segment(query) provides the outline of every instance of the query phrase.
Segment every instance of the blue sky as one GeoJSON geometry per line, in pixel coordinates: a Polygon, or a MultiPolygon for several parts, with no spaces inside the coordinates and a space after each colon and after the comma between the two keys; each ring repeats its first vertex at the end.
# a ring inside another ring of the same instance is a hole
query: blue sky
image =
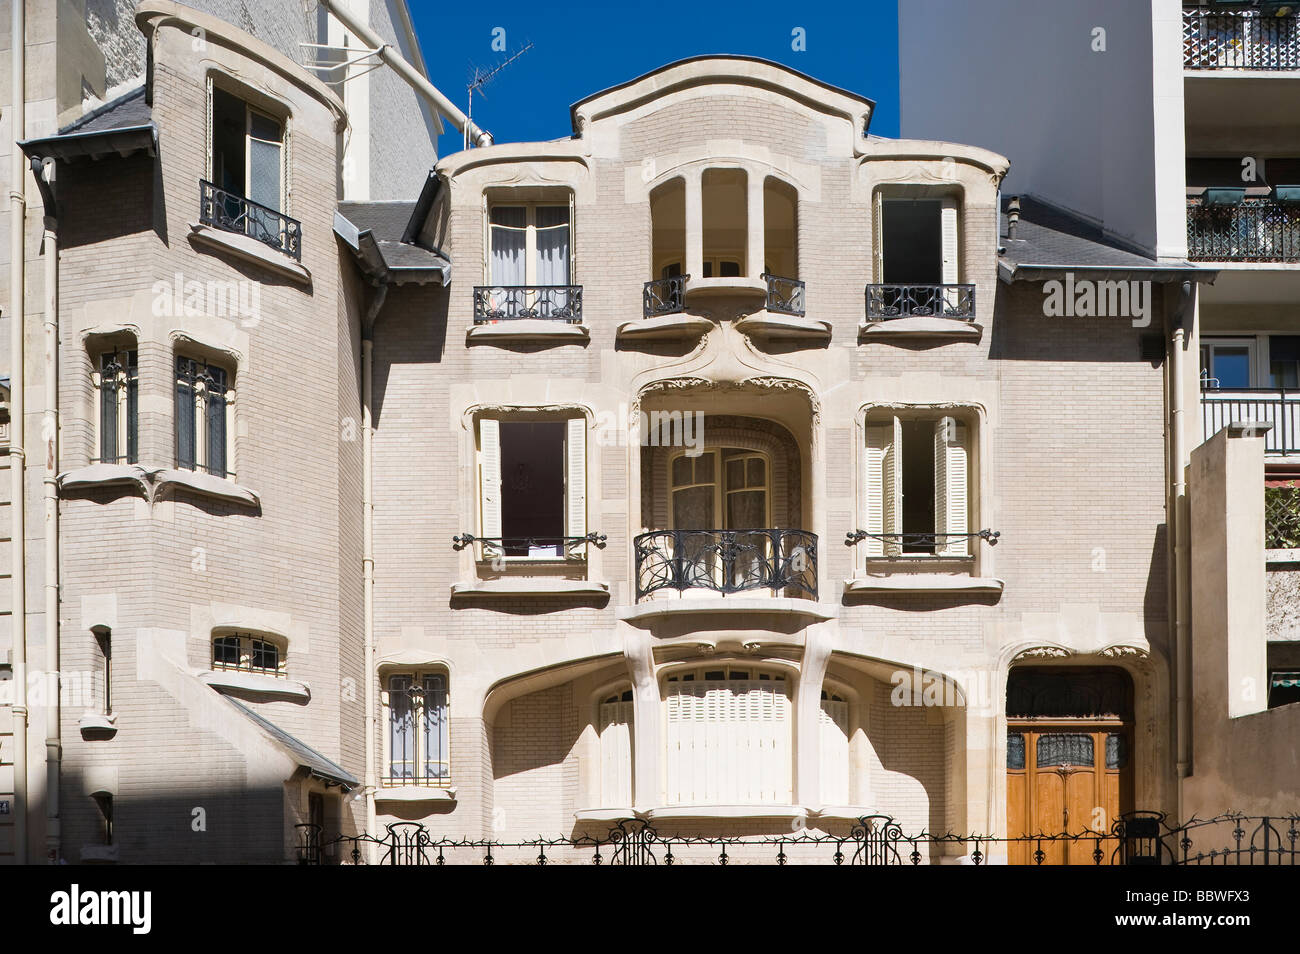
{"type": "MultiPolygon", "coordinates": [[[[568,109],[573,102],[680,58],[711,53],[746,54],[773,60],[877,101],[870,131],[879,135],[898,136],[897,0],[861,0],[852,8],[772,2],[765,0],[684,6],[617,2],[552,4],[501,2],[447,5],[429,0],[409,0],[431,81],[463,110],[472,65],[488,70],[531,40],[533,48],[505,70],[474,101],[474,119],[500,142],[555,139],[571,134],[568,109]],[[492,50],[493,30],[504,28],[507,53],[492,50]],[[792,35],[796,27],[803,27],[807,50],[792,50],[792,35]]],[[[443,135],[438,152],[444,156],[461,148],[459,132],[443,135]]]]}

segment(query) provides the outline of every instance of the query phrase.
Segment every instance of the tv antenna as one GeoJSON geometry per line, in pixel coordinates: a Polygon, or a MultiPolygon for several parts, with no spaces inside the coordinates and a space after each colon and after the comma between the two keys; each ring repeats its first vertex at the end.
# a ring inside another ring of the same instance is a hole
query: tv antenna
{"type": "Polygon", "coordinates": [[[478,90],[481,95],[486,95],[483,91],[485,86],[493,80],[499,73],[533,47],[532,41],[528,41],[525,45],[512,55],[489,70],[483,70],[471,63],[471,78],[467,86],[467,107],[466,116],[469,121],[466,125],[464,139],[464,149],[468,150],[472,145],[469,130],[473,128],[472,119],[472,104],[474,92],[478,90]]]}

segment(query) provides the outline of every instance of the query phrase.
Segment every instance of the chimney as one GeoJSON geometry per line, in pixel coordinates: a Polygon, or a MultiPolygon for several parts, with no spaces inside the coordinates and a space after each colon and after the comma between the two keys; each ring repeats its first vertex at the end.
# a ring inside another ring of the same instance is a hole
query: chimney
{"type": "Polygon", "coordinates": [[[1008,240],[1014,240],[1017,226],[1020,218],[1021,204],[1019,196],[1010,198],[1007,210],[1007,236],[1008,240]]]}

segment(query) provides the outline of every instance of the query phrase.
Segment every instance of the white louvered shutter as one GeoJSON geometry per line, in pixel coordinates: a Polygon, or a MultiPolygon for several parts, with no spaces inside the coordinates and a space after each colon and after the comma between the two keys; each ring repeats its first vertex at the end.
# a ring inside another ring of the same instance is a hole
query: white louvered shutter
{"type": "Polygon", "coordinates": [[[849,764],[848,703],[842,700],[822,699],[820,714],[820,777],[821,801],[823,805],[849,805],[849,764]]]}
{"type": "MultiPolygon", "coordinates": [[[[935,469],[935,528],[938,533],[963,534],[968,532],[968,510],[969,506],[967,426],[951,417],[943,417],[936,423],[934,451],[935,469]]],[[[945,556],[969,556],[969,541],[964,538],[951,538],[935,552],[945,556]]]]}
{"type": "MultiPolygon", "coordinates": [[[[882,461],[883,480],[882,495],[882,518],[883,534],[900,534],[902,530],[903,485],[902,480],[902,426],[899,417],[894,417],[890,426],[891,438],[882,461]]],[[[901,541],[895,540],[885,544],[884,553],[892,557],[902,553],[901,541]]]]}
{"type": "MultiPolygon", "coordinates": [[[[570,418],[566,425],[566,471],[565,492],[566,536],[581,537],[587,534],[586,509],[587,465],[586,456],[586,418],[570,418]]],[[[586,553],[582,545],[573,546],[573,551],[579,554],[586,553]]]]}
{"type": "Polygon", "coordinates": [[[943,284],[955,284],[959,282],[958,255],[959,251],[958,208],[956,197],[945,197],[941,203],[942,279],[943,284]]]}
{"type": "Polygon", "coordinates": [[[873,205],[872,240],[873,270],[871,282],[878,284],[885,283],[883,260],[883,199],[880,192],[875,192],[873,205]]]}
{"type": "Polygon", "coordinates": [[[619,701],[600,705],[601,806],[606,807],[626,807],[633,805],[632,758],[633,706],[632,701],[619,701]]]}
{"type": "MultiPolygon", "coordinates": [[[[884,533],[884,464],[892,439],[892,425],[867,425],[863,483],[865,502],[865,524],[863,528],[867,533],[878,534],[884,533]]],[[[869,537],[864,542],[866,555],[878,557],[884,555],[884,546],[881,540],[869,537]]]]}
{"type": "MultiPolygon", "coordinates": [[[[480,537],[497,538],[502,537],[501,459],[500,423],[497,419],[484,418],[479,421],[480,439],[480,506],[481,510],[480,537]]],[[[482,554],[486,559],[501,552],[500,546],[484,544],[482,548],[482,554]]]]}

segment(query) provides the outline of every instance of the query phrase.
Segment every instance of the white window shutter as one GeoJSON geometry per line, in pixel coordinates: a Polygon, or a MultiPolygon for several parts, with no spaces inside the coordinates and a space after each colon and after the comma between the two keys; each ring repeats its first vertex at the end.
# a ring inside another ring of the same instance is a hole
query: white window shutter
{"type": "MultiPolygon", "coordinates": [[[[892,428],[890,424],[878,425],[868,425],[866,429],[867,434],[863,483],[866,508],[864,529],[867,533],[880,534],[884,532],[884,464],[892,438],[892,428]]],[[[868,557],[878,557],[884,554],[883,541],[869,537],[864,540],[865,552],[868,557]]]]}
{"type": "Polygon", "coordinates": [[[945,197],[941,203],[942,278],[942,284],[957,284],[959,280],[958,253],[959,249],[958,208],[956,197],[945,197]]]}
{"type": "Polygon", "coordinates": [[[631,806],[633,802],[632,769],[632,737],[633,705],[632,701],[619,701],[600,705],[601,803],[602,807],[622,807],[631,806]]]}
{"type": "Polygon", "coordinates": [[[883,199],[880,192],[875,192],[873,206],[873,232],[872,236],[873,274],[872,282],[878,284],[884,283],[883,254],[883,199]]]}
{"type": "MultiPolygon", "coordinates": [[[[502,537],[501,458],[500,429],[498,419],[484,418],[479,421],[480,451],[480,500],[481,506],[480,537],[497,538],[502,537]]],[[[495,545],[483,545],[482,550],[484,558],[502,551],[495,545]]]]}
{"type": "Polygon", "coordinates": [[[822,699],[820,715],[820,777],[821,801],[823,805],[849,805],[849,776],[848,703],[842,700],[822,699]]]}
{"type": "MultiPolygon", "coordinates": [[[[900,419],[894,416],[891,426],[891,437],[883,461],[882,525],[884,534],[900,534],[902,530],[903,494],[902,469],[902,436],[900,419]]],[[[884,551],[886,555],[895,556],[902,552],[901,542],[895,540],[885,544],[884,551]]]]}
{"type": "MultiPolygon", "coordinates": [[[[586,421],[584,417],[569,418],[566,424],[566,497],[565,502],[566,524],[566,535],[572,537],[583,537],[587,533],[586,510],[587,463],[586,458],[586,421]]],[[[573,549],[580,554],[586,552],[580,546],[573,549]]]]}
{"type": "MultiPolygon", "coordinates": [[[[952,417],[943,417],[935,425],[935,529],[937,533],[962,534],[969,532],[968,525],[969,494],[968,487],[968,427],[952,417]]],[[[936,552],[945,556],[969,556],[969,541],[964,538],[949,538],[945,544],[936,548],[936,552]]]]}

